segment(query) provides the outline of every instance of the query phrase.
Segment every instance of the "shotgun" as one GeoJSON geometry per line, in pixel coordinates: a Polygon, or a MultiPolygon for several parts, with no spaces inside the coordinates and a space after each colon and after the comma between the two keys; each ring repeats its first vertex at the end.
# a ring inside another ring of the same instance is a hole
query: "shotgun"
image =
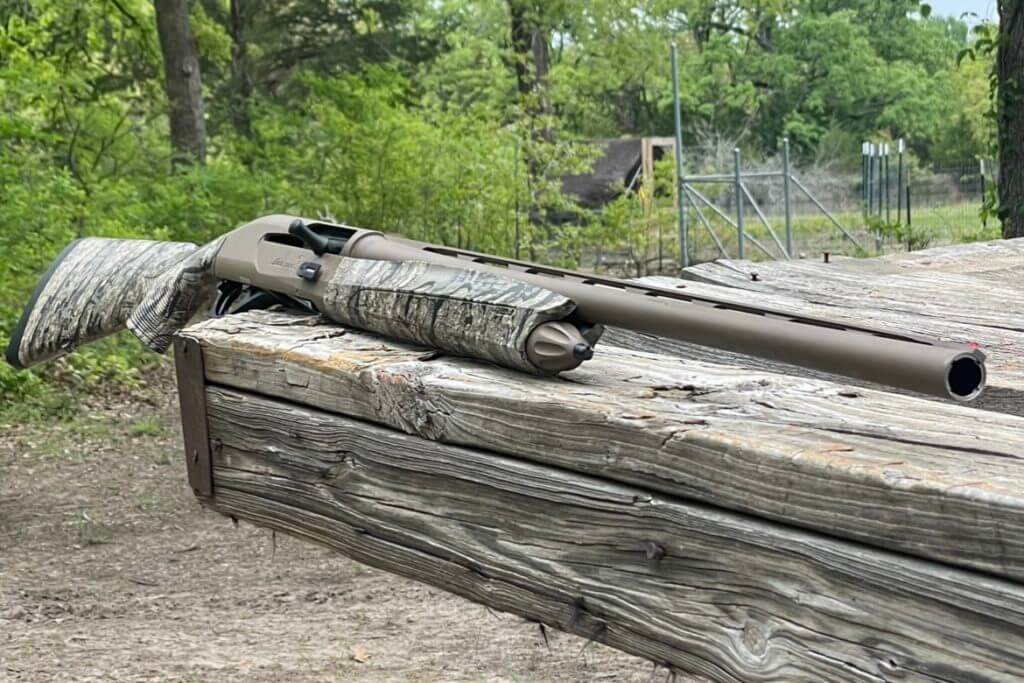
{"type": "Polygon", "coordinates": [[[85,238],[69,244],[41,280],[14,331],[7,352],[7,362],[20,369],[58,357],[81,345],[127,327],[153,351],[164,352],[177,331],[208,310],[216,316],[279,305],[320,314],[333,321],[445,351],[540,375],[570,370],[590,358],[605,326],[614,326],[778,361],[925,394],[967,401],[979,396],[985,385],[985,356],[976,344],[957,344],[736,303],[675,288],[655,287],[419,242],[366,229],[275,214],[248,223],[202,247],[183,243],[85,238]]]}

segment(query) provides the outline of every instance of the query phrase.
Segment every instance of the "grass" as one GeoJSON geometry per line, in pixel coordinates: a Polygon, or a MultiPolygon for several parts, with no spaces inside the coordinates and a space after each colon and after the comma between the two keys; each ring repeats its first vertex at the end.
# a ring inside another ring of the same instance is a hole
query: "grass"
{"type": "Polygon", "coordinates": [[[156,464],[162,466],[167,466],[178,463],[181,456],[175,450],[174,452],[165,449],[160,451],[156,458],[156,464]]]}
{"type": "Polygon", "coordinates": [[[109,544],[113,539],[113,532],[109,527],[92,519],[85,512],[81,512],[81,518],[77,523],[77,531],[78,545],[85,546],[91,546],[109,544]]]}
{"type": "Polygon", "coordinates": [[[152,418],[138,421],[132,424],[129,429],[129,433],[133,436],[138,437],[154,437],[162,435],[163,431],[163,427],[157,419],[152,418]]]}
{"type": "MultiPolygon", "coordinates": [[[[16,371],[5,362],[0,362],[0,428],[8,425],[38,422],[71,422],[91,403],[128,394],[142,394],[149,390],[147,376],[169,360],[147,350],[128,333],[122,333],[83,348],[68,356],[27,370],[16,371]]],[[[138,437],[158,434],[158,426],[140,423],[138,437]]],[[[5,347],[9,339],[0,334],[0,346],[5,347]]]]}

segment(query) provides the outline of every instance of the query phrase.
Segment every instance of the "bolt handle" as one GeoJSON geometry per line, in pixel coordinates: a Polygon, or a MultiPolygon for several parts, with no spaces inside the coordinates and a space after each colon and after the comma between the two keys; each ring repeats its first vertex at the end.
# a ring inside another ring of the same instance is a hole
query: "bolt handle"
{"type": "Polygon", "coordinates": [[[329,239],[315,232],[300,219],[295,219],[290,223],[288,231],[291,235],[300,239],[307,248],[314,252],[317,256],[321,256],[328,251],[330,244],[329,239]]]}

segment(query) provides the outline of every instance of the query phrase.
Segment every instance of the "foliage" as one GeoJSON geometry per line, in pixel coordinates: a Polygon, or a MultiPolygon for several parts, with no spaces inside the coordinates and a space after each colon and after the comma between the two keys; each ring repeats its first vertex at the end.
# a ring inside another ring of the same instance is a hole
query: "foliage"
{"type": "Polygon", "coordinates": [[[909,251],[913,251],[928,248],[934,236],[931,231],[918,225],[913,224],[909,225],[899,221],[886,221],[880,216],[870,216],[867,220],[867,225],[870,230],[879,234],[884,238],[889,238],[902,245],[909,251]]]}

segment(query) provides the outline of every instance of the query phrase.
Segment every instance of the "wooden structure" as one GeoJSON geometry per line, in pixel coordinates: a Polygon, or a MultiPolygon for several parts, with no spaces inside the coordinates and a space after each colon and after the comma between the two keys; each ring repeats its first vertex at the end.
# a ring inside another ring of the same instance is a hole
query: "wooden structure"
{"type": "Polygon", "coordinates": [[[583,174],[569,174],[562,177],[562,191],[573,196],[580,204],[589,208],[597,208],[611,202],[625,190],[638,190],[641,184],[646,188],[644,201],[648,211],[654,188],[654,172],[655,162],[674,149],[674,139],[666,137],[643,137],[594,140],[588,142],[597,148],[599,155],[594,161],[591,172],[583,174]]]}
{"type": "Polygon", "coordinates": [[[1012,681],[1024,673],[1024,424],[1019,404],[1024,327],[1018,321],[1023,241],[929,252],[898,258],[828,264],[709,264],[692,269],[683,285],[824,314],[909,326],[950,338],[976,334],[991,344],[991,382],[1000,398],[983,410],[792,374],[771,374],[749,358],[725,366],[706,350],[696,361],[686,348],[612,330],[608,338],[645,352],[603,342],[596,358],[558,378],[538,378],[284,313],[257,312],[207,321],[186,329],[176,343],[182,394],[190,396],[184,419],[191,479],[204,503],[225,514],[327,545],[365,563],[427,582],[486,604],[718,681],[1012,681]],[[928,279],[959,286],[959,297],[923,292],[928,279]],[[1016,309],[988,303],[1006,285],[1017,290],[1016,309]],[[916,300],[914,310],[903,310],[899,291],[916,300]]]}

